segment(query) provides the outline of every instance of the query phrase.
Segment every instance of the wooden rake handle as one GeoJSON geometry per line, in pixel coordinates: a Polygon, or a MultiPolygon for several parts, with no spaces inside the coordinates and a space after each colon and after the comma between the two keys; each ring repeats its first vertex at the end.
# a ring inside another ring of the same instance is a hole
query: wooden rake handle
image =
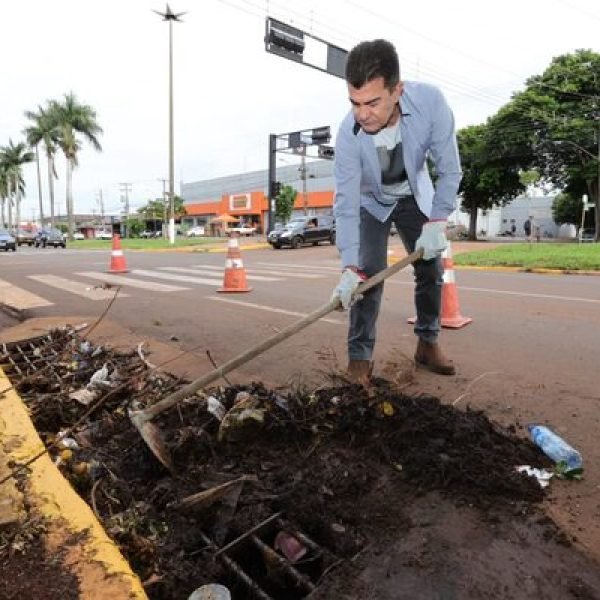
{"type": "MultiPolygon", "coordinates": [[[[340,306],[340,298],[334,298],[321,307],[283,329],[281,331],[226,362],[221,366],[209,373],[200,377],[153,405],[134,413],[137,423],[147,422],[164,411],[169,409],[207,385],[217,380],[223,376],[297,333],[311,324],[335,310],[340,306]]],[[[422,257],[422,249],[419,249],[398,262],[386,268],[359,285],[354,295],[362,294],[404,268],[418,260],[422,257]]]]}

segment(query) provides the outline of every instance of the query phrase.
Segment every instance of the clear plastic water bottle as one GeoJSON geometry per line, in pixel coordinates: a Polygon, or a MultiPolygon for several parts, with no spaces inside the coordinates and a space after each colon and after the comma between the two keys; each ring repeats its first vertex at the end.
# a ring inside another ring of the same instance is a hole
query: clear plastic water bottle
{"type": "Polygon", "coordinates": [[[583,471],[583,462],[581,454],[573,448],[559,436],[547,427],[542,425],[532,425],[527,426],[533,442],[541,448],[547,456],[553,460],[558,465],[562,465],[564,474],[583,471]]]}

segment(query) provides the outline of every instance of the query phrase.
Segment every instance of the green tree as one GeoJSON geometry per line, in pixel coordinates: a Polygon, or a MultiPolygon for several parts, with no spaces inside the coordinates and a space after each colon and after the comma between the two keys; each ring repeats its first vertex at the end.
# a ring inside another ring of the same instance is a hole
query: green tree
{"type": "Polygon", "coordinates": [[[138,237],[145,228],[145,223],[142,219],[135,217],[128,217],[126,221],[126,228],[128,233],[130,237],[138,237]]]}
{"type": "Polygon", "coordinates": [[[286,185],[281,188],[280,192],[275,199],[275,217],[285,223],[289,220],[293,211],[294,203],[297,196],[297,191],[292,186],[286,185]]]}
{"type": "Polygon", "coordinates": [[[38,175],[40,219],[42,223],[44,218],[38,155],[37,149],[40,143],[43,143],[46,152],[47,162],[50,217],[51,228],[55,228],[55,221],[54,180],[57,176],[54,162],[57,146],[59,139],[59,130],[55,121],[48,112],[49,111],[38,105],[38,112],[26,111],[25,116],[33,123],[25,128],[24,132],[29,144],[35,147],[36,151],[36,159],[38,166],[38,175]]]}
{"type": "Polygon", "coordinates": [[[476,240],[477,217],[478,209],[488,210],[495,206],[505,205],[524,190],[524,184],[519,180],[520,169],[512,160],[508,160],[505,155],[497,150],[498,136],[497,126],[491,120],[487,124],[473,125],[459,131],[457,136],[463,171],[463,176],[459,190],[462,197],[462,207],[469,215],[469,239],[476,240]]]}
{"type": "MultiPolygon", "coordinates": [[[[536,168],[544,180],[580,199],[585,192],[598,205],[599,196],[600,162],[600,55],[590,50],[579,50],[574,53],[556,57],[544,72],[529,79],[525,90],[517,94],[503,109],[505,117],[510,120],[511,125],[506,127],[506,139],[513,138],[509,146],[514,149],[514,142],[526,140],[529,146],[529,160],[521,160],[523,168],[536,168]]],[[[600,211],[595,211],[596,225],[596,241],[600,232],[600,211]]]]}
{"type": "Polygon", "coordinates": [[[69,239],[72,239],[74,225],[73,221],[74,207],[72,189],[72,177],[73,171],[77,164],[78,153],[81,148],[81,142],[76,134],[80,134],[85,139],[98,151],[102,149],[97,137],[102,134],[102,129],[97,122],[96,112],[91,106],[79,103],[73,92],[65,95],[62,102],[53,100],[49,104],[49,113],[59,132],[59,145],[66,158],[66,203],[68,222],[68,231],[69,239]]]}
{"type": "MultiPolygon", "coordinates": [[[[153,200],[149,200],[147,204],[141,207],[137,211],[138,215],[148,220],[156,220],[160,219],[163,223],[167,222],[169,211],[169,206],[163,199],[159,198],[153,200]]],[[[183,199],[175,194],[174,199],[174,204],[175,218],[179,219],[187,214],[185,208],[183,199]]]]}
{"type": "Polygon", "coordinates": [[[7,166],[0,161],[0,227],[5,228],[7,225],[6,215],[6,211],[9,193],[9,178],[7,166]]]}
{"type": "Polygon", "coordinates": [[[0,148],[0,163],[3,164],[3,170],[8,174],[9,220],[9,228],[12,224],[11,198],[11,193],[14,193],[15,199],[15,227],[18,228],[21,220],[21,201],[24,190],[24,182],[22,174],[22,166],[25,164],[34,160],[34,154],[29,150],[27,145],[23,141],[16,144],[10,138],[8,145],[0,148]]]}
{"type": "Polygon", "coordinates": [[[582,200],[568,193],[560,193],[554,198],[552,206],[552,212],[554,221],[559,224],[568,223],[580,226],[583,209],[583,205],[582,200]]]}

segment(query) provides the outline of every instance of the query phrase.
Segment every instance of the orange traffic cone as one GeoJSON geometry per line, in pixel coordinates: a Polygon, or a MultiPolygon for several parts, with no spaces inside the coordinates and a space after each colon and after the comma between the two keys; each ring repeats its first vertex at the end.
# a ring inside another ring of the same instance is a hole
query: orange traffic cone
{"type": "MultiPolygon", "coordinates": [[[[462,327],[472,322],[472,318],[461,316],[459,306],[458,297],[454,273],[454,265],[452,257],[451,244],[448,240],[446,249],[442,254],[442,262],[444,271],[443,275],[443,279],[441,309],[441,315],[440,319],[442,327],[457,329],[462,327]]],[[[415,323],[417,317],[412,317],[408,319],[408,323],[415,323]]]]}
{"type": "Polygon", "coordinates": [[[252,288],[247,287],[246,272],[242,260],[237,236],[233,235],[229,240],[225,268],[223,286],[216,291],[226,293],[233,293],[250,292],[252,288]]]}
{"type": "Polygon", "coordinates": [[[119,234],[113,234],[113,239],[110,268],[108,272],[113,273],[124,273],[128,272],[126,264],[125,258],[121,249],[120,237],[119,234]]]}

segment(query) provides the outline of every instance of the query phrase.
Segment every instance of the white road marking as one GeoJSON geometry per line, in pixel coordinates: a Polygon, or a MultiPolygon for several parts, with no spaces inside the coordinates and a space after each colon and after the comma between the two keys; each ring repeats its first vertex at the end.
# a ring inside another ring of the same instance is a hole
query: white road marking
{"type": "Polygon", "coordinates": [[[214,279],[208,279],[204,278],[166,273],[151,270],[135,269],[131,273],[146,277],[151,277],[160,279],[190,283],[201,285],[222,286],[222,280],[214,279]]]}
{"type": "MultiPolygon", "coordinates": [[[[93,301],[100,300],[105,300],[112,299],[115,295],[115,291],[107,290],[98,288],[94,288],[81,282],[75,281],[52,275],[30,275],[27,277],[39,282],[52,287],[78,295],[93,301]]],[[[128,295],[121,292],[118,297],[128,297],[128,295]]]]}
{"type": "Polygon", "coordinates": [[[278,267],[286,268],[303,269],[307,271],[315,271],[313,270],[322,271],[331,271],[339,273],[341,272],[341,268],[336,267],[316,266],[293,263],[267,262],[256,262],[258,264],[271,267],[280,268],[278,267]]]}
{"type": "Polygon", "coordinates": [[[77,275],[107,282],[112,284],[121,285],[125,287],[135,287],[160,292],[172,292],[189,290],[188,288],[145,281],[134,279],[120,275],[107,273],[91,272],[80,272],[75,274],[77,275]]]}
{"type": "MultiPolygon", "coordinates": [[[[600,299],[596,299],[548,294],[521,292],[488,288],[471,287],[460,285],[456,287],[460,291],[468,291],[488,293],[496,295],[505,295],[525,297],[546,299],[573,302],[579,302],[596,304],[600,304],[600,299]]],[[[414,282],[406,282],[394,280],[390,280],[387,282],[400,285],[410,285],[414,286],[414,282]]]]}
{"type": "Polygon", "coordinates": [[[16,286],[9,282],[0,279],[0,304],[4,304],[12,308],[19,310],[24,310],[32,308],[36,308],[53,305],[53,303],[43,298],[16,286]]]}
{"type": "MultiPolygon", "coordinates": [[[[193,273],[205,275],[217,275],[220,273],[211,270],[205,269],[190,268],[178,267],[158,267],[159,270],[178,272],[185,273],[193,273]]],[[[266,277],[251,275],[246,272],[246,278],[249,280],[268,282],[282,281],[280,278],[266,277]]],[[[224,274],[225,268],[221,268],[217,270],[220,271],[224,274]]]]}
{"type": "MultiPolygon", "coordinates": [[[[213,297],[211,296],[206,298],[213,301],[222,302],[265,311],[297,317],[305,317],[309,313],[304,313],[271,307],[258,304],[235,300],[222,297],[213,297]]],[[[336,325],[347,325],[346,321],[324,317],[319,320],[321,321],[336,325]]]]}
{"type": "MultiPolygon", "coordinates": [[[[283,277],[314,279],[324,278],[325,274],[297,273],[297,272],[274,270],[258,269],[251,267],[246,270],[252,274],[257,273],[269,275],[273,275],[283,277]]],[[[212,270],[223,270],[223,268],[211,265],[196,265],[193,270],[207,269],[212,270]]]]}

